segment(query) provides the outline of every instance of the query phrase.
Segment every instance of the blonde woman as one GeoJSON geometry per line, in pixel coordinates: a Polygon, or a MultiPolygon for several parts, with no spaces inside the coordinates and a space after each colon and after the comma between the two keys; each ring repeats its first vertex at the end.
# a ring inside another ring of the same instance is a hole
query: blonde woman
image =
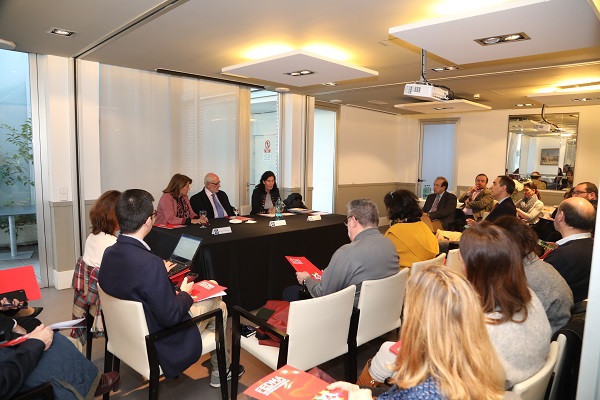
{"type": "Polygon", "coordinates": [[[188,195],[192,179],[182,174],[176,173],[171,179],[167,187],[163,190],[163,194],[160,199],[156,211],[156,224],[179,224],[183,225],[198,224],[203,224],[207,223],[206,217],[199,217],[192,209],[188,195]]]}
{"type": "MultiPolygon", "coordinates": [[[[504,395],[504,373],[499,360],[489,339],[478,295],[466,279],[444,267],[431,265],[410,278],[407,286],[404,317],[401,334],[402,344],[394,365],[390,369],[394,384],[390,390],[380,395],[378,399],[400,399],[404,400],[429,399],[502,399],[504,395]]],[[[329,389],[341,388],[350,391],[350,399],[371,399],[371,391],[346,382],[337,382],[330,385],[329,389]]]]}

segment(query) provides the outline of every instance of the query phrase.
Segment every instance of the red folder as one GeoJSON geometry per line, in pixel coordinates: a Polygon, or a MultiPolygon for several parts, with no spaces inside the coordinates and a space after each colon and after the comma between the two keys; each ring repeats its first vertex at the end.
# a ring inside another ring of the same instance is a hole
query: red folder
{"type": "Polygon", "coordinates": [[[37,300],[42,298],[41,292],[37,280],[33,267],[34,266],[26,266],[2,270],[0,270],[0,293],[9,292],[22,289],[25,291],[28,300],[37,300]]]}
{"type": "Polygon", "coordinates": [[[302,371],[288,365],[284,366],[256,382],[243,392],[249,397],[256,399],[282,400],[297,399],[347,399],[348,392],[340,390],[330,391],[325,388],[330,384],[315,376],[302,371]]]}
{"type": "Polygon", "coordinates": [[[391,353],[398,355],[400,350],[401,344],[401,340],[398,340],[397,342],[392,345],[389,349],[391,353]]]}
{"type": "Polygon", "coordinates": [[[195,303],[211,297],[215,297],[219,293],[226,290],[227,288],[219,285],[207,280],[203,280],[194,284],[191,295],[195,303]]]}
{"type": "Polygon", "coordinates": [[[286,258],[297,272],[308,272],[313,279],[317,280],[321,280],[322,271],[320,270],[305,257],[286,256],[286,258]]]}
{"type": "Polygon", "coordinates": [[[172,224],[166,223],[168,224],[154,224],[155,227],[158,227],[166,229],[172,229],[185,227],[187,225],[176,224],[172,224]]]}

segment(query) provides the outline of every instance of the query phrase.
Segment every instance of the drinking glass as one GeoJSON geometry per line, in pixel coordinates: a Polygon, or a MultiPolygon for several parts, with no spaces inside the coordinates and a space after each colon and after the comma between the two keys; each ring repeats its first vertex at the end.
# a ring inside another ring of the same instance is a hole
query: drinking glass
{"type": "MultiPolygon", "coordinates": [[[[205,219],[207,215],[207,211],[202,210],[200,211],[199,212],[199,217],[203,219],[204,217],[205,219]]],[[[201,223],[201,228],[206,228],[207,223],[201,223]]]]}

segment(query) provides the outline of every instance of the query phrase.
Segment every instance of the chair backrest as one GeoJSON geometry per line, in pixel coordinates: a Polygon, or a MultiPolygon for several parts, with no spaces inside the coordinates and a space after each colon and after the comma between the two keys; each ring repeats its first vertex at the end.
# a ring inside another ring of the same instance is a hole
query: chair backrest
{"type": "Polygon", "coordinates": [[[559,344],[554,340],[550,345],[550,350],[543,367],[535,374],[526,380],[522,382],[515,384],[512,391],[521,397],[522,400],[544,400],[545,395],[558,357],[558,350],[559,344]]]}
{"type": "Polygon", "coordinates": [[[553,379],[551,383],[551,389],[549,397],[549,400],[558,400],[558,388],[562,374],[565,363],[565,359],[566,351],[565,353],[567,337],[563,334],[559,334],[556,340],[558,344],[558,353],[556,363],[553,372],[553,379]]]}
{"type": "Polygon", "coordinates": [[[346,353],[348,349],[348,337],[356,287],[352,285],[342,290],[325,296],[290,303],[287,330],[289,341],[287,363],[301,370],[307,370],[346,353]]]}
{"type": "Polygon", "coordinates": [[[134,301],[124,300],[113,297],[105,293],[98,284],[98,289],[100,296],[108,340],[107,347],[109,351],[148,380],[150,376],[150,371],[145,338],[149,333],[142,303],[134,301]]]}
{"type": "Polygon", "coordinates": [[[423,261],[416,262],[412,263],[411,274],[415,274],[416,273],[422,268],[428,265],[443,265],[446,255],[446,253],[442,253],[432,259],[423,261]]]}
{"type": "Polygon", "coordinates": [[[357,335],[357,347],[394,329],[400,327],[401,323],[401,316],[409,270],[405,268],[394,275],[383,279],[364,281],[361,286],[361,291],[358,304],[360,311],[357,335]]]}
{"type": "Polygon", "coordinates": [[[464,276],[464,274],[462,270],[462,264],[459,258],[459,249],[451,249],[453,250],[449,250],[448,255],[447,253],[445,264],[447,268],[464,276]]]}

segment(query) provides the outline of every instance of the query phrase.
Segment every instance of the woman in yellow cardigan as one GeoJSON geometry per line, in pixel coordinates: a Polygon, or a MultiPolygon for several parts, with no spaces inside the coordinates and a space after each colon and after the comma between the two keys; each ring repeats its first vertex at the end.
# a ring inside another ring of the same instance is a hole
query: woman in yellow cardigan
{"type": "Polygon", "coordinates": [[[397,250],[400,260],[400,267],[411,267],[413,262],[429,260],[435,257],[439,252],[439,245],[437,240],[428,226],[419,219],[423,213],[418,204],[418,200],[415,194],[407,190],[398,190],[385,195],[384,200],[391,226],[384,235],[391,239],[397,250]]]}

